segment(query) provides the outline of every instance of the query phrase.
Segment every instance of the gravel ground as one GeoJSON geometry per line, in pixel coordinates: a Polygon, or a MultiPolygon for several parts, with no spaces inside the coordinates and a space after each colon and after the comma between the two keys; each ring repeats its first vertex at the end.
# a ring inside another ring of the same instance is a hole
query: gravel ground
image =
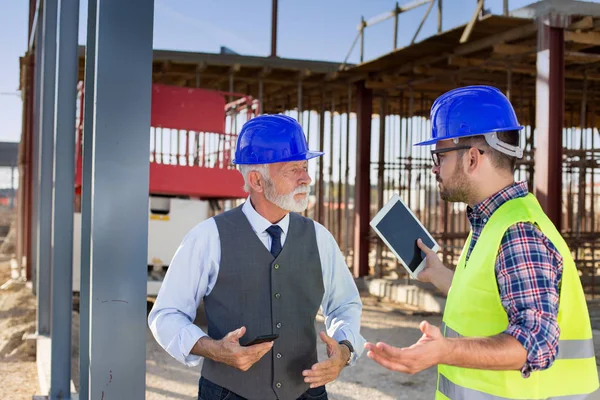
{"type": "MultiPolygon", "coordinates": [[[[344,369],[337,381],[327,385],[330,400],[393,400],[397,399],[430,400],[434,398],[436,377],[436,367],[411,376],[392,372],[378,365],[364,354],[354,367],[344,369]]],[[[424,319],[437,326],[441,324],[441,315],[420,315],[403,306],[379,301],[367,295],[364,299],[361,334],[370,342],[384,341],[390,344],[401,347],[409,346],[418,340],[421,335],[418,325],[424,319]]],[[[167,399],[195,399],[197,395],[197,388],[201,367],[189,368],[180,364],[168,355],[156,342],[148,330],[147,335],[147,384],[146,399],[152,400],[167,399]]],[[[600,331],[596,329],[594,338],[598,357],[597,361],[600,363],[600,331]]],[[[326,357],[325,345],[319,345],[319,360],[326,357]]],[[[586,400],[600,400],[600,392],[597,392],[586,400]]],[[[323,322],[318,322],[318,329],[324,329],[323,322]]],[[[203,327],[201,321],[197,321],[203,327]]]]}
{"type": "MultiPolygon", "coordinates": [[[[419,374],[412,376],[397,374],[381,367],[363,354],[354,367],[344,369],[338,380],[326,386],[331,400],[365,399],[376,400],[410,399],[417,400],[433,398],[435,390],[436,369],[432,368],[419,374]]],[[[188,368],[180,364],[172,358],[157,344],[148,330],[147,355],[147,384],[146,399],[152,400],[165,399],[193,399],[197,394],[197,388],[201,367],[188,368]]],[[[361,332],[366,339],[373,342],[382,341],[398,346],[408,346],[416,342],[421,335],[417,325],[425,318],[433,324],[440,325],[441,316],[411,316],[409,311],[399,306],[379,303],[371,297],[363,298],[364,306],[361,332]]],[[[319,344],[319,359],[324,359],[326,355],[325,344],[319,344]]],[[[318,329],[324,329],[323,323],[318,321],[318,329]]]]}
{"type": "MultiPolygon", "coordinates": [[[[38,392],[39,388],[37,377],[37,368],[35,360],[35,344],[31,341],[23,341],[23,335],[35,332],[36,304],[35,298],[24,283],[15,283],[0,291],[0,399],[15,400],[31,400],[32,396],[38,392]]],[[[1,259],[0,264],[0,286],[10,279],[10,263],[1,259]]]]}

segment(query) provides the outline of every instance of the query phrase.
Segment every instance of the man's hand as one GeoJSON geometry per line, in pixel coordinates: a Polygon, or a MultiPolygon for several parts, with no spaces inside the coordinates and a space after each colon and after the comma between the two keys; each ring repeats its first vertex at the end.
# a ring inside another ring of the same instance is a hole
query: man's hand
{"type": "Polygon", "coordinates": [[[435,365],[439,364],[443,356],[449,347],[448,339],[443,336],[439,328],[432,325],[425,321],[420,323],[420,329],[423,334],[418,342],[407,348],[397,348],[382,342],[376,344],[366,343],[365,347],[368,351],[367,356],[388,369],[409,374],[414,374],[435,365]]]}
{"type": "Polygon", "coordinates": [[[197,342],[192,351],[193,353],[233,367],[243,371],[246,371],[266,354],[273,346],[273,342],[267,342],[245,347],[239,345],[239,340],[246,332],[246,327],[242,327],[234,331],[228,333],[223,339],[216,341],[207,337],[203,337],[197,342]]]}
{"type": "Polygon", "coordinates": [[[433,284],[443,293],[447,294],[451,285],[452,279],[454,274],[452,270],[448,269],[441,261],[438,256],[437,253],[425,245],[421,239],[417,239],[417,246],[424,252],[426,257],[425,259],[426,267],[418,274],[417,279],[423,282],[429,282],[433,284]]]}
{"type": "Polygon", "coordinates": [[[350,356],[350,352],[347,346],[340,344],[324,332],[320,332],[320,336],[322,341],[327,344],[327,353],[329,358],[326,360],[313,365],[311,369],[303,371],[304,380],[306,383],[310,383],[310,388],[322,386],[333,381],[337,378],[344,367],[350,356]]]}

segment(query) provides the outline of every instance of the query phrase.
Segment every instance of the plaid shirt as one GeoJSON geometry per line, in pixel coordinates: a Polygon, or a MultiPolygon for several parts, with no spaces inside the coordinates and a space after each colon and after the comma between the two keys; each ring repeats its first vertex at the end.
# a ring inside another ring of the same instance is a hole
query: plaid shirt
{"type": "MultiPolygon", "coordinates": [[[[563,264],[562,256],[548,239],[533,223],[519,223],[510,227],[504,234],[496,261],[495,270],[502,304],[508,315],[509,325],[504,332],[516,338],[527,351],[527,362],[522,371],[524,377],[529,376],[530,371],[542,370],[551,366],[557,354],[558,348],[559,328],[557,320],[559,295],[559,284],[561,280],[563,264]]],[[[491,216],[502,204],[511,199],[523,197],[528,194],[527,182],[520,182],[507,187],[473,207],[467,207],[467,215],[472,227],[472,238],[467,255],[468,259],[486,223],[491,216]]]]}

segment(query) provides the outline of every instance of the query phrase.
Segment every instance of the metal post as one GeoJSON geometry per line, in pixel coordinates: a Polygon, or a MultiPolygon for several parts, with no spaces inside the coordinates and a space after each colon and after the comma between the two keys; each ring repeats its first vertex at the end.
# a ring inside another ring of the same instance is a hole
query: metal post
{"type": "Polygon", "coordinates": [[[354,274],[355,278],[362,277],[368,275],[369,267],[368,262],[369,240],[368,242],[370,211],[370,161],[372,98],[372,90],[365,87],[365,81],[361,81],[357,83],[357,97],[356,101],[357,113],[357,145],[356,168],[355,197],[354,260],[354,274]]]}
{"type": "Polygon", "coordinates": [[[52,253],[52,283],[51,296],[52,300],[51,323],[51,375],[50,396],[52,400],[70,398],[71,364],[71,324],[72,302],[72,274],[74,189],[73,185],[75,173],[74,157],[75,153],[75,134],[78,52],[79,1],[67,0],[59,0],[57,47],[57,68],[55,98],[54,169],[52,253]]]}
{"type": "Polygon", "coordinates": [[[510,102],[511,99],[512,85],[512,69],[510,65],[508,65],[507,72],[507,85],[506,96],[510,102]]]}
{"type": "Polygon", "coordinates": [[[49,335],[51,322],[51,244],[52,222],[52,198],[53,154],[54,140],[53,136],[54,120],[56,64],[57,0],[46,0],[43,7],[42,62],[40,66],[43,70],[41,84],[40,131],[38,173],[37,181],[39,197],[37,214],[38,218],[38,229],[36,241],[37,271],[37,333],[41,335],[49,335]]]}
{"type": "MultiPolygon", "coordinates": [[[[89,355],[90,343],[89,339],[90,333],[90,250],[91,220],[91,203],[93,131],[94,87],[93,82],[95,70],[96,23],[97,13],[97,0],[88,0],[87,39],[85,59],[84,98],[83,143],[82,176],[81,203],[81,249],[80,272],[80,311],[79,354],[79,400],[89,400],[89,355]]],[[[156,152],[156,139],[154,144],[156,152]]]]}
{"type": "Polygon", "coordinates": [[[272,0],[272,19],[271,42],[271,57],[277,57],[277,36],[278,4],[278,0],[272,0]]]}
{"type": "Polygon", "coordinates": [[[303,112],[303,106],[302,102],[303,98],[303,93],[302,88],[303,90],[302,78],[300,77],[298,81],[298,91],[297,104],[298,112],[297,110],[298,116],[298,121],[302,127],[303,124],[303,120],[302,116],[303,112]]]}
{"type": "Polygon", "coordinates": [[[443,0],[437,0],[438,4],[438,24],[437,28],[439,34],[440,33],[442,32],[442,27],[443,7],[443,3],[442,5],[443,0]]]}
{"type": "Polygon", "coordinates": [[[342,166],[343,144],[343,138],[342,109],[341,105],[344,101],[340,99],[339,126],[339,136],[338,171],[338,183],[337,196],[338,194],[337,203],[337,233],[336,238],[339,246],[342,242],[342,176],[342,166]]]}
{"type": "Polygon", "coordinates": [[[360,62],[362,63],[364,60],[364,36],[365,24],[365,20],[363,16],[361,16],[361,20],[360,37],[360,62]]]}
{"type": "MultiPolygon", "coordinates": [[[[34,101],[32,114],[33,124],[33,132],[31,137],[29,153],[31,169],[28,172],[28,182],[23,182],[27,185],[30,185],[29,200],[27,205],[17,205],[24,208],[26,213],[30,210],[29,218],[27,222],[29,233],[27,249],[28,248],[31,255],[31,259],[27,259],[28,269],[31,268],[32,274],[32,283],[33,293],[37,295],[37,267],[38,263],[37,250],[37,239],[39,231],[38,218],[38,214],[40,202],[40,191],[38,178],[39,172],[41,133],[41,110],[42,88],[42,72],[44,67],[42,58],[43,40],[43,23],[41,13],[36,26],[35,53],[34,101]]],[[[22,262],[21,258],[18,262],[22,262]]]]}
{"type": "Polygon", "coordinates": [[[349,83],[348,88],[348,98],[346,120],[346,143],[345,152],[346,156],[345,165],[345,188],[344,192],[345,212],[345,244],[344,248],[345,248],[344,254],[346,258],[348,257],[350,242],[350,228],[351,226],[350,221],[349,190],[350,186],[349,181],[350,159],[350,119],[352,100],[352,87],[349,83]]]}
{"type": "MultiPolygon", "coordinates": [[[[233,71],[229,73],[229,92],[232,93],[234,92],[234,75],[233,71]]],[[[233,96],[231,95],[228,96],[229,100],[227,101],[232,102],[233,100],[233,96]]]]}
{"type": "Polygon", "coordinates": [[[91,261],[90,326],[94,327],[90,332],[90,368],[89,397],[93,399],[143,399],[145,395],[147,251],[149,175],[149,145],[152,73],[152,49],[154,0],[130,0],[126,2],[103,1],[98,3],[96,23],[96,55],[94,77],[94,139],[92,177],[91,261]],[[126,194],[125,201],[114,193],[126,194]]]}
{"type": "Polygon", "coordinates": [[[260,111],[259,109],[259,114],[264,114],[265,112],[263,105],[263,96],[264,98],[263,89],[263,81],[262,77],[260,77],[258,82],[259,98],[259,105],[260,111]]]}
{"type": "Polygon", "coordinates": [[[333,208],[333,191],[334,187],[333,176],[334,150],[334,123],[335,103],[335,99],[332,93],[332,99],[330,117],[330,126],[329,149],[330,154],[328,177],[328,186],[327,184],[328,192],[328,198],[327,217],[328,225],[327,227],[332,233],[334,228],[333,227],[335,222],[334,217],[335,216],[333,208]]]}
{"type": "MultiPolygon", "coordinates": [[[[324,225],[324,209],[323,205],[324,199],[324,185],[323,181],[324,165],[324,157],[319,157],[319,165],[317,181],[317,221],[324,225]]],[[[321,107],[319,121],[319,151],[324,151],[324,140],[325,118],[325,93],[323,89],[321,95],[321,107]]]]}
{"type": "Polygon", "coordinates": [[[551,27],[539,21],[537,64],[536,99],[536,121],[537,131],[536,135],[535,170],[535,194],[545,212],[560,231],[561,225],[562,173],[562,133],[564,117],[564,29],[559,27],[551,27]]]}
{"type": "Polygon", "coordinates": [[[503,14],[504,16],[508,16],[509,14],[509,0],[503,0],[503,14]]]}
{"type": "Polygon", "coordinates": [[[14,177],[14,172],[15,166],[11,166],[11,187],[10,204],[10,208],[13,209],[14,207],[15,192],[14,177]]]}
{"type": "MultiPolygon", "coordinates": [[[[386,121],[387,107],[387,100],[385,95],[380,98],[379,139],[379,155],[378,159],[379,163],[377,177],[378,175],[378,183],[377,210],[382,210],[384,203],[384,188],[385,150],[386,121]]],[[[382,256],[382,244],[381,240],[377,240],[376,259],[378,261],[378,265],[376,265],[377,277],[382,277],[383,268],[381,268],[382,256]]],[[[393,156],[390,161],[394,160],[393,156]]]]}
{"type": "Polygon", "coordinates": [[[396,2],[396,3],[394,13],[394,32],[393,45],[393,49],[396,50],[397,48],[398,28],[399,7],[398,2],[396,2]]]}

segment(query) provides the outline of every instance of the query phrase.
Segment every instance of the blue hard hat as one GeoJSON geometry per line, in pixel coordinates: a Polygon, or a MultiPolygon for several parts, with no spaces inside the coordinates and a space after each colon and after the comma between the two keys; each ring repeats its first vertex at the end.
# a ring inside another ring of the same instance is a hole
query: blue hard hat
{"type": "Polygon", "coordinates": [[[279,114],[275,115],[263,115],[255,117],[244,124],[238,136],[234,164],[262,164],[308,160],[323,155],[324,152],[310,151],[302,128],[296,120],[284,115],[279,114]]]}
{"type": "Polygon", "coordinates": [[[418,146],[434,144],[439,141],[496,132],[520,130],[524,127],[519,125],[514,109],[504,94],[495,87],[478,85],[454,89],[443,94],[433,104],[430,117],[432,125],[431,139],[414,145],[418,146]]]}

